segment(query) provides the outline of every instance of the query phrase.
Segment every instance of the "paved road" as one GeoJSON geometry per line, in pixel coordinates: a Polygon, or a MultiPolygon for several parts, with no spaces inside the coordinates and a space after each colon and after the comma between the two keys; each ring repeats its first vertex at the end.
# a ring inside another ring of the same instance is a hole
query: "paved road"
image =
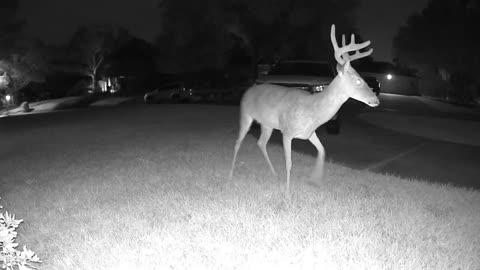
{"type": "MultiPolygon", "coordinates": [[[[322,127],[317,132],[327,151],[327,159],[358,169],[366,169],[378,172],[442,183],[449,183],[460,186],[480,189],[480,137],[476,137],[480,129],[480,111],[474,111],[460,107],[443,106],[442,104],[427,104],[418,98],[406,97],[391,95],[381,95],[381,107],[370,109],[356,102],[348,102],[342,109],[342,129],[340,134],[336,136],[327,134],[322,127]],[[433,127],[429,132],[415,135],[415,130],[409,129],[408,123],[403,123],[405,132],[382,127],[382,123],[369,123],[363,119],[370,117],[374,118],[375,115],[388,119],[429,119],[449,121],[445,123],[456,123],[458,127],[465,123],[475,124],[476,129],[450,130],[455,136],[441,136],[443,127],[439,126],[433,127]],[[461,140],[463,136],[466,143],[454,143],[461,140]]],[[[297,141],[296,146],[298,151],[314,154],[314,148],[307,142],[297,141]]]]}
{"type": "MultiPolygon", "coordinates": [[[[408,123],[399,124],[399,119],[415,119],[420,117],[446,121],[460,127],[465,123],[472,123],[480,125],[480,111],[474,112],[465,108],[448,106],[439,103],[427,104],[422,99],[390,95],[381,95],[381,106],[372,109],[355,101],[348,101],[341,110],[342,129],[340,135],[328,135],[323,127],[318,129],[317,133],[327,152],[327,159],[357,169],[365,169],[378,172],[442,183],[451,183],[455,185],[480,189],[480,138],[471,135],[480,132],[480,128],[476,130],[465,130],[459,136],[449,141],[449,136],[443,136],[442,131],[448,130],[450,126],[444,128],[440,125],[433,127],[429,130],[430,134],[442,136],[428,136],[416,134],[415,130],[408,123]],[[368,119],[395,119],[394,127],[403,126],[404,131],[385,127],[393,123],[384,124],[368,119]],[[463,137],[468,138],[464,143],[458,143],[463,137]]],[[[40,115],[3,122],[7,126],[19,128],[26,125],[31,126],[43,126],[51,124],[59,124],[67,121],[69,112],[65,112],[45,118],[40,115]],[[57,121],[50,121],[53,117],[57,121]]],[[[294,150],[316,156],[315,148],[308,141],[294,140],[292,145],[294,150]]],[[[278,131],[274,133],[270,142],[281,145],[281,135],[278,131]]],[[[117,109],[110,112],[99,110],[108,115],[118,113],[117,109]]],[[[132,109],[127,106],[118,109],[122,112],[132,109]]],[[[236,127],[237,118],[232,118],[232,127],[236,127]]],[[[259,129],[251,131],[254,136],[259,136],[259,129]]],[[[98,110],[90,107],[89,111],[98,110]]],[[[227,113],[233,111],[228,108],[227,113]]],[[[147,106],[139,104],[135,106],[147,106]]],[[[237,112],[237,106],[233,110],[237,112]]]]}

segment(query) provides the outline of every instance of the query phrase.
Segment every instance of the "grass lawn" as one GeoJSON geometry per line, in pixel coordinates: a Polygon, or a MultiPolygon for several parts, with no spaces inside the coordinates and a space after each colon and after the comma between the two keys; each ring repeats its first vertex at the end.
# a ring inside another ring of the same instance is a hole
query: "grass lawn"
{"type": "MultiPolygon", "coordinates": [[[[317,186],[307,185],[306,180],[314,163],[314,157],[293,152],[292,199],[286,199],[282,191],[285,184],[284,174],[278,179],[272,176],[252,136],[248,134],[239,153],[236,172],[232,181],[227,180],[237,132],[238,108],[202,105],[167,105],[151,106],[129,105],[110,108],[96,108],[0,119],[0,196],[6,209],[24,220],[19,229],[18,243],[35,251],[43,261],[40,269],[453,269],[480,269],[480,192],[355,170],[328,162],[326,179],[317,186]]],[[[284,171],[283,150],[279,145],[269,145],[269,152],[277,171],[284,171]]]]}

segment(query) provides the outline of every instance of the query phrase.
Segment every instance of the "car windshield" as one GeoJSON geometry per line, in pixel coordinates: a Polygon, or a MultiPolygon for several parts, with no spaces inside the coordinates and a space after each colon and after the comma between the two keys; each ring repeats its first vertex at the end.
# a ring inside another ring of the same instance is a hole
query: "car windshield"
{"type": "Polygon", "coordinates": [[[328,63],[301,62],[282,62],[273,67],[273,68],[269,73],[269,75],[297,75],[312,76],[316,76],[335,77],[330,66],[328,63]]]}
{"type": "Polygon", "coordinates": [[[161,84],[158,86],[158,90],[163,91],[161,90],[165,90],[176,89],[183,88],[182,84],[178,82],[172,82],[168,83],[165,83],[161,84]]]}

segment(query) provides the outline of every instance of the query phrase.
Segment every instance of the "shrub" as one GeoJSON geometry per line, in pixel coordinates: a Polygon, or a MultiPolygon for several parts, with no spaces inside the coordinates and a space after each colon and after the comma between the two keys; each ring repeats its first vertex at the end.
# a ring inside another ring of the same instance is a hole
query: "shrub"
{"type": "MultiPolygon", "coordinates": [[[[0,269],[12,270],[16,269],[23,270],[36,269],[31,263],[37,263],[41,262],[37,255],[32,251],[28,249],[24,246],[22,251],[17,250],[18,243],[14,242],[17,235],[16,229],[23,220],[16,220],[14,214],[10,214],[6,211],[5,213],[0,212],[0,269]]],[[[0,205],[0,209],[4,207],[0,205]]]]}

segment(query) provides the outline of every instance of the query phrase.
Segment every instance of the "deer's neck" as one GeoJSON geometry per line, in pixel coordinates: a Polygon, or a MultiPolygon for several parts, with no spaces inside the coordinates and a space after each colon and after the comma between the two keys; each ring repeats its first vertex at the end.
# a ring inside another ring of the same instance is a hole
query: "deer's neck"
{"type": "Polygon", "coordinates": [[[339,80],[338,75],[323,92],[315,95],[315,105],[312,107],[315,108],[317,117],[320,116],[324,116],[319,119],[320,125],[329,120],[336,114],[341,107],[349,98],[342,88],[340,78],[339,80]]]}

